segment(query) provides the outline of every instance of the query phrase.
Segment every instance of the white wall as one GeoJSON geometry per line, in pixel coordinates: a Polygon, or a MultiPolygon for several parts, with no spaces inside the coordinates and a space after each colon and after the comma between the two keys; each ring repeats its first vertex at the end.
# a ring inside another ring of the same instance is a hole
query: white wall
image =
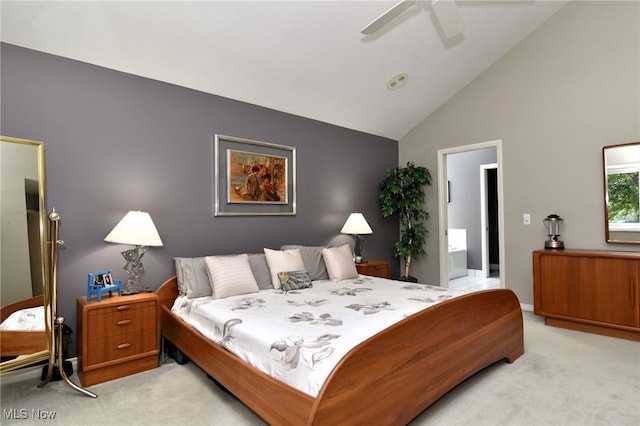
{"type": "MultiPolygon", "coordinates": [[[[503,160],[505,231],[505,265],[501,267],[508,287],[516,292],[522,303],[533,304],[531,252],[542,247],[546,237],[542,219],[550,213],[558,213],[565,219],[562,236],[567,248],[626,250],[640,250],[635,246],[612,246],[605,243],[602,162],[602,146],[640,140],[640,2],[610,2],[572,1],[530,36],[399,141],[399,165],[409,160],[429,168],[436,177],[437,150],[499,139],[503,141],[503,160]],[[531,213],[532,224],[528,226],[522,224],[522,213],[531,213]]],[[[437,183],[427,189],[427,208],[431,215],[427,248],[428,256],[413,262],[411,274],[423,282],[439,282],[437,183]]]]}

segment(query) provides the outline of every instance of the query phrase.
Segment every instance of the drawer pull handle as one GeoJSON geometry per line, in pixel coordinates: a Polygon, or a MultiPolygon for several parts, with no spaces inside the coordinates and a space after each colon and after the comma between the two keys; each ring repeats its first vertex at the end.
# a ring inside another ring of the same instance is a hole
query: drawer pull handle
{"type": "Polygon", "coordinates": [[[129,305],[119,305],[121,306],[117,306],[116,308],[118,311],[122,311],[130,309],[131,306],[129,305]]]}
{"type": "Polygon", "coordinates": [[[131,345],[131,343],[122,343],[124,344],[117,345],[117,349],[120,350],[129,348],[131,345]]]}
{"type": "Polygon", "coordinates": [[[132,321],[129,319],[125,319],[127,320],[121,320],[116,323],[118,326],[122,326],[130,324],[132,321]]]}

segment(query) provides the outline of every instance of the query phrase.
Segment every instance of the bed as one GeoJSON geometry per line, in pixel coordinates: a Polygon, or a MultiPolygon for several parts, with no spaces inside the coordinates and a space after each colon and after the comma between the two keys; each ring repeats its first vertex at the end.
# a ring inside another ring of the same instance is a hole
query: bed
{"type": "Polygon", "coordinates": [[[330,372],[315,397],[272,377],[242,360],[205,336],[178,316],[172,309],[181,292],[179,278],[181,268],[176,267],[177,275],[170,278],[156,290],[160,303],[160,316],[162,335],[192,361],[262,418],[270,424],[289,424],[328,425],[350,423],[405,424],[462,381],[484,368],[500,360],[512,362],[524,353],[522,315],[519,303],[514,293],[507,289],[489,290],[467,294],[440,303],[411,315],[369,338],[349,351],[330,372]]]}
{"type": "MultiPolygon", "coordinates": [[[[35,310],[42,310],[44,314],[43,296],[40,295],[11,304],[2,307],[0,311],[0,323],[7,324],[11,318],[17,315],[22,314],[28,318],[33,317],[38,323],[39,327],[29,326],[26,329],[10,325],[5,329],[0,329],[0,354],[1,358],[12,357],[43,351],[47,349],[47,340],[44,317],[35,310]]],[[[26,323],[23,320],[18,322],[26,323]]]]}

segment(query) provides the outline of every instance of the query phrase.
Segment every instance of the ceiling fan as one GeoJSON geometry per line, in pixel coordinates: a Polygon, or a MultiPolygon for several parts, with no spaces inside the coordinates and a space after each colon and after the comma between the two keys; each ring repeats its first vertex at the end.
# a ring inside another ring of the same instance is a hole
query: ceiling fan
{"type": "MultiPolygon", "coordinates": [[[[431,0],[431,7],[446,37],[450,38],[462,33],[464,29],[464,23],[454,0],[431,0]]],[[[373,21],[361,30],[361,33],[366,35],[375,33],[405,11],[413,6],[424,2],[421,0],[402,0],[373,21]]]]}

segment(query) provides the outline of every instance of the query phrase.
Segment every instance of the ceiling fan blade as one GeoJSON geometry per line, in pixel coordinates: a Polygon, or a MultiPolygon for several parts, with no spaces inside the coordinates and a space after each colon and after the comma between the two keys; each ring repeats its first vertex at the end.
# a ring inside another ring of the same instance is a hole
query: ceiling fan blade
{"type": "Polygon", "coordinates": [[[362,29],[360,32],[365,35],[374,33],[390,22],[405,11],[415,4],[418,0],[402,0],[362,29]]]}
{"type": "Polygon", "coordinates": [[[465,26],[457,6],[454,0],[432,0],[432,8],[443,31],[446,37],[450,38],[462,33],[465,26]]]}

